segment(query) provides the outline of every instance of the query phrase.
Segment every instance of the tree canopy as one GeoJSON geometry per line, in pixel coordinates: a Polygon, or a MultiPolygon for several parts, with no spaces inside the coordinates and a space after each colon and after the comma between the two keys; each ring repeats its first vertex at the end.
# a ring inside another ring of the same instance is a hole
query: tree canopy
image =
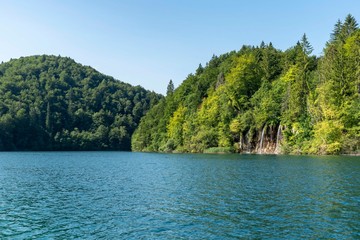
{"type": "Polygon", "coordinates": [[[90,67],[80,65],[70,58],[43,55],[39,56],[24,57],[0,64],[0,150],[130,150],[130,139],[141,118],[151,106],[155,105],[162,97],[154,92],[150,92],[138,86],[134,87],[102,74],[90,67]]]}
{"type": "Polygon", "coordinates": [[[194,74],[189,74],[183,83],[157,105],[152,108],[142,119],[132,138],[132,146],[134,151],[211,152],[217,149],[241,152],[277,152],[303,154],[324,154],[359,153],[360,148],[360,32],[354,16],[348,15],[342,23],[339,19],[321,57],[311,56],[313,48],[305,33],[294,46],[285,51],[281,51],[273,47],[272,43],[267,44],[263,42],[258,46],[244,46],[238,51],[234,51],[218,56],[214,55],[204,68],[200,63],[194,74]]]}

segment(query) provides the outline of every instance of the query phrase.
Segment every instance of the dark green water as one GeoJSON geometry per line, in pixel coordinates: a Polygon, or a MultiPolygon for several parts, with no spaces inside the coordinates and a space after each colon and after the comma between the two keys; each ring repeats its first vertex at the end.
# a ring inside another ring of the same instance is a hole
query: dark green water
{"type": "Polygon", "coordinates": [[[242,239],[360,239],[360,157],[309,157],[287,156],[221,155],[181,155],[108,152],[78,152],[28,153],[0,153],[0,239],[242,239]]]}

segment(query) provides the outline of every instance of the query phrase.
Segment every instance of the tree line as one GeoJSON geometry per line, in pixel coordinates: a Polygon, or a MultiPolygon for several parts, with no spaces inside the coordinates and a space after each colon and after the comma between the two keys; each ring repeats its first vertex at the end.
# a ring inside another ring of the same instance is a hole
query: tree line
{"type": "Polygon", "coordinates": [[[349,15],[343,20],[337,22],[329,40],[324,48],[323,55],[319,57],[312,55],[312,47],[305,34],[294,46],[284,51],[278,50],[270,43],[266,44],[262,42],[259,46],[244,46],[238,51],[234,51],[218,56],[214,55],[204,68],[201,63],[194,74],[189,74],[185,81],[175,90],[172,81],[169,84],[166,98],[160,99],[159,103],[151,108],[142,119],[132,138],[132,149],[136,151],[185,152],[235,151],[240,152],[276,152],[302,154],[326,154],[359,153],[360,149],[360,31],[354,17],[349,15]]]}
{"type": "Polygon", "coordinates": [[[161,99],[161,95],[146,90],[139,86],[134,87],[102,74],[90,67],[81,65],[69,58],[42,55],[38,56],[25,57],[0,64],[0,150],[131,150],[131,137],[142,116],[161,99]]]}

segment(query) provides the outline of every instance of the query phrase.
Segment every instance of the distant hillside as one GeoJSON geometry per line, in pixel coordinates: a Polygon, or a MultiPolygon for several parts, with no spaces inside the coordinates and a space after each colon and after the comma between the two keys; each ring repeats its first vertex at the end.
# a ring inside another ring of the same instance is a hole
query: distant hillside
{"type": "Polygon", "coordinates": [[[25,57],[0,64],[0,150],[130,150],[130,142],[131,136],[141,118],[149,108],[157,103],[161,96],[152,92],[147,91],[141,87],[134,87],[116,80],[111,77],[102,74],[90,67],[84,66],[69,58],[42,55],[38,56],[25,57]]]}
{"type": "Polygon", "coordinates": [[[205,67],[200,65],[194,74],[190,74],[184,82],[174,91],[171,83],[165,100],[164,98],[146,114],[132,137],[132,150],[139,151],[187,152],[230,152],[267,153],[320,154],[360,153],[360,32],[357,21],[349,14],[343,22],[338,21],[324,50],[324,55],[319,58],[312,55],[312,48],[305,34],[297,44],[285,51],[276,50],[271,43],[258,46],[243,46],[240,51],[227,53],[218,57],[214,56],[205,67]]]}

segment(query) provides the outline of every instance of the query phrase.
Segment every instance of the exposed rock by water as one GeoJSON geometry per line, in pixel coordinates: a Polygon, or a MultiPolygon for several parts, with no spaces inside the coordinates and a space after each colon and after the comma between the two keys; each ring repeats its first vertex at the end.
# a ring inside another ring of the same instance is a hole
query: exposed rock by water
{"type": "Polygon", "coordinates": [[[283,134],[283,126],[280,125],[276,126],[267,126],[265,125],[260,132],[258,131],[252,134],[249,132],[246,134],[240,136],[239,147],[239,152],[244,153],[267,154],[281,154],[281,144],[283,137],[282,132],[283,134]]]}

